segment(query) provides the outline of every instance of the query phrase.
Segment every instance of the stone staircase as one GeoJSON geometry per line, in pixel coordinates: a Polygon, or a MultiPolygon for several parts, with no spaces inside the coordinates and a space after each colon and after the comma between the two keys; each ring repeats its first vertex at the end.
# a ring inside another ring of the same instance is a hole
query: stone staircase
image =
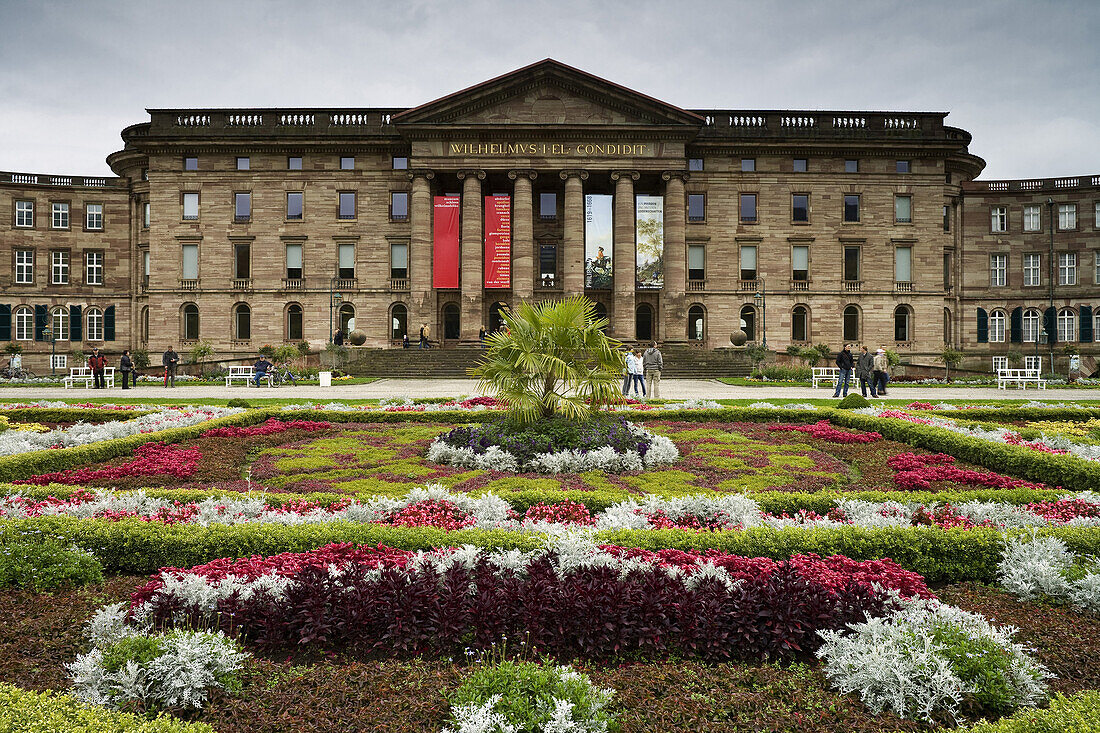
{"type": "MultiPolygon", "coordinates": [[[[467,370],[477,364],[483,352],[482,348],[433,348],[429,350],[409,349],[386,349],[351,347],[347,364],[340,368],[355,376],[406,378],[468,378],[467,370]]],[[[742,352],[731,349],[710,350],[689,346],[668,345],[661,348],[665,364],[664,378],[681,379],[691,378],[698,379],[748,376],[751,364],[742,352]]]]}

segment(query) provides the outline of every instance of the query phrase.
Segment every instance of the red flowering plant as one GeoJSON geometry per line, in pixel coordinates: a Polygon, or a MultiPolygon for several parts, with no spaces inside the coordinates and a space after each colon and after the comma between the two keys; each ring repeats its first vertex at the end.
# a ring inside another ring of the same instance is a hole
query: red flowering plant
{"type": "Polygon", "coordinates": [[[906,405],[906,409],[913,410],[933,410],[936,408],[929,402],[914,401],[906,405]]]}
{"type": "Polygon", "coordinates": [[[894,482],[899,488],[917,490],[929,490],[933,482],[945,481],[960,484],[1001,489],[1030,488],[1035,489],[1045,488],[1041,485],[988,471],[960,468],[954,465],[955,457],[944,454],[928,454],[922,455],[906,452],[893,456],[887,460],[887,465],[895,471],[894,482]]]}
{"type": "Polygon", "coordinates": [[[461,529],[472,526],[476,523],[475,517],[461,509],[452,502],[444,500],[426,500],[412,503],[390,513],[382,523],[403,527],[435,527],[449,531],[461,529]]]}
{"type": "Polygon", "coordinates": [[[545,522],[588,526],[593,525],[595,521],[586,505],[580,502],[567,501],[553,504],[539,503],[531,505],[522,517],[523,520],[531,522],[545,522]]]}
{"type": "Polygon", "coordinates": [[[789,431],[806,433],[814,438],[834,443],[849,444],[875,442],[882,439],[882,435],[877,432],[856,432],[837,429],[830,424],[828,420],[823,420],[811,425],[770,425],[767,429],[778,432],[785,432],[789,431]]]}
{"type": "Polygon", "coordinates": [[[259,425],[244,427],[233,426],[208,429],[202,433],[202,437],[233,437],[270,435],[282,433],[291,430],[302,430],[311,432],[332,428],[331,424],[327,422],[317,421],[293,420],[284,422],[276,418],[271,418],[259,425]]]}
{"type": "Polygon", "coordinates": [[[1027,505],[1027,511],[1034,513],[1053,523],[1063,524],[1079,517],[1091,518],[1100,517],[1100,505],[1079,499],[1071,498],[1066,498],[1056,501],[1031,503],[1027,505]]]}
{"type": "Polygon", "coordinates": [[[58,483],[76,485],[93,481],[112,480],[125,477],[166,475],[186,478],[192,476],[197,470],[202,455],[197,448],[186,448],[158,443],[148,443],[135,449],[133,459],[123,464],[101,468],[82,468],[38,475],[25,480],[12,483],[24,484],[45,485],[51,483],[58,483]]]}

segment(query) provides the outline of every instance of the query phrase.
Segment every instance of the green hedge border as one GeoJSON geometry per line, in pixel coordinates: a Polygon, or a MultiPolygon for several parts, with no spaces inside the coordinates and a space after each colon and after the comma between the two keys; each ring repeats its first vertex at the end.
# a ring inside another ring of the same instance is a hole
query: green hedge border
{"type": "Polygon", "coordinates": [[[1083,421],[1100,417],[1100,408],[1027,408],[1010,406],[999,408],[983,408],[948,410],[917,411],[916,414],[931,414],[939,417],[956,418],[961,420],[997,422],[1024,420],[1028,421],[1049,420],[1083,421]]]}
{"type": "Polygon", "coordinates": [[[30,733],[102,733],[106,731],[113,733],[216,733],[212,727],[204,723],[180,721],[163,713],[152,720],[129,713],[114,712],[104,708],[84,703],[69,695],[51,691],[40,692],[22,689],[5,683],[0,683],[0,730],[30,733]]]}
{"type": "Polygon", "coordinates": [[[151,410],[117,410],[97,408],[45,408],[32,407],[4,410],[3,414],[11,418],[13,423],[32,422],[46,422],[50,423],[79,422],[98,424],[109,422],[126,421],[155,412],[151,410]]]}

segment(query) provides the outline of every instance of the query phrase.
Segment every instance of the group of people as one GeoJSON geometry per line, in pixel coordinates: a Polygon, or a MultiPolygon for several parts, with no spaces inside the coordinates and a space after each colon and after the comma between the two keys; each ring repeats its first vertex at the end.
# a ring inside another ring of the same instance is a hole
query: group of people
{"type": "Polygon", "coordinates": [[[835,360],[839,373],[833,398],[847,397],[853,372],[860,385],[862,396],[867,397],[869,387],[871,398],[886,396],[886,386],[889,380],[889,363],[885,350],[880,347],[874,354],[870,353],[867,346],[862,346],[858,357],[851,352],[851,344],[845,344],[835,360]]]}
{"type": "Polygon", "coordinates": [[[628,352],[626,358],[626,369],[623,387],[623,396],[629,395],[632,387],[635,397],[660,399],[660,380],[663,369],[663,356],[655,341],[642,353],[638,348],[628,352]]]}
{"type": "MultiPolygon", "coordinates": [[[[106,370],[108,366],[107,359],[97,347],[93,347],[92,352],[88,357],[86,363],[91,372],[93,379],[93,387],[97,389],[106,388],[106,370]]],[[[129,389],[131,378],[133,386],[137,387],[137,372],[134,366],[129,350],[124,350],[120,358],[118,369],[122,376],[121,383],[122,389],[129,389]]]]}

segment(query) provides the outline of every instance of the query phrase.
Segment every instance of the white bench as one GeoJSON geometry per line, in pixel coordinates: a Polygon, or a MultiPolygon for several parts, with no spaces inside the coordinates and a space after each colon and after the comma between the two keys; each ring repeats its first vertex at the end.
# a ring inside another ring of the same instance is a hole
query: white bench
{"type": "MultiPolygon", "coordinates": [[[[255,379],[255,370],[253,366],[230,366],[225,377],[226,388],[232,386],[233,381],[239,380],[244,382],[245,386],[253,386],[255,379]]],[[[265,375],[264,379],[269,387],[273,387],[273,371],[269,371],[265,375]]]]}
{"type": "Polygon", "coordinates": [[[1038,389],[1046,389],[1046,380],[1040,378],[1040,369],[1001,369],[997,371],[998,379],[998,389],[1006,389],[1009,384],[1014,385],[1021,389],[1026,389],[1029,382],[1033,382],[1038,389]]]}
{"type": "MultiPolygon", "coordinates": [[[[82,382],[85,388],[91,388],[94,384],[94,376],[91,367],[71,367],[69,376],[63,378],[63,384],[66,389],[73,388],[78,382],[82,382]]],[[[104,372],[104,380],[106,388],[114,388],[115,367],[105,367],[104,372]]]]}
{"type": "Polygon", "coordinates": [[[812,388],[817,388],[819,383],[824,383],[828,386],[835,386],[840,375],[840,371],[839,367],[812,367],[812,388]]]}

